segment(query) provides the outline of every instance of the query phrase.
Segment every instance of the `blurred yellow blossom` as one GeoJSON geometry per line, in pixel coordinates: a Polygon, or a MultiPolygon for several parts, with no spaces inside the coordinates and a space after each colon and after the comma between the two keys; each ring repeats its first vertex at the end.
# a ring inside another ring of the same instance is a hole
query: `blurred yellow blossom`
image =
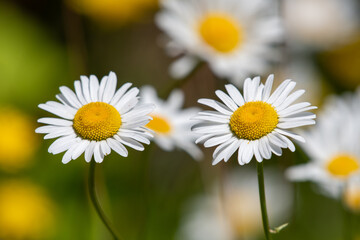
{"type": "Polygon", "coordinates": [[[67,0],[68,4],[75,10],[80,13],[91,17],[100,22],[112,25],[116,25],[123,24],[136,21],[140,19],[151,9],[156,7],[158,0],[104,0],[100,1],[96,0],[73,0],[75,1],[67,0]]]}
{"type": "Polygon", "coordinates": [[[54,206],[52,202],[45,194],[43,190],[29,182],[22,180],[12,180],[10,181],[0,183],[0,239],[10,240],[31,239],[42,239],[50,236],[53,230],[54,222],[54,206]]]}
{"type": "Polygon", "coordinates": [[[321,55],[320,59],[322,63],[325,67],[327,71],[328,71],[337,79],[342,82],[340,84],[349,88],[354,88],[360,84],[360,34],[356,40],[346,45],[342,46],[330,51],[325,52],[321,55]]]}
{"type": "Polygon", "coordinates": [[[36,150],[38,146],[38,138],[34,132],[35,128],[32,121],[30,117],[16,109],[9,107],[2,107],[0,110],[0,133],[1,131],[0,140],[0,169],[7,171],[15,171],[27,166],[31,162],[33,155],[36,150]]]}

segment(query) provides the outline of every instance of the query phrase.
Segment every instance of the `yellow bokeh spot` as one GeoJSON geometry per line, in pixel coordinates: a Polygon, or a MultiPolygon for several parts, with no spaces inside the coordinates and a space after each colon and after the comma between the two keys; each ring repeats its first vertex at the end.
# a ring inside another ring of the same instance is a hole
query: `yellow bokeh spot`
{"type": "Polygon", "coordinates": [[[278,115],[275,109],[269,104],[265,102],[259,101],[249,102],[238,108],[232,115],[230,119],[230,127],[233,132],[241,139],[254,140],[259,139],[264,136],[272,132],[276,127],[278,123],[278,115]]]}
{"type": "Polygon", "coordinates": [[[146,126],[148,128],[154,131],[158,134],[169,134],[171,131],[171,126],[169,122],[165,117],[157,115],[151,115],[152,119],[153,118],[146,126]]]}
{"type": "Polygon", "coordinates": [[[9,107],[0,109],[0,168],[3,170],[12,172],[17,171],[29,165],[33,159],[33,156],[39,144],[38,136],[36,136],[34,129],[33,121],[26,115],[18,110],[9,107]]]}
{"type": "Polygon", "coordinates": [[[17,180],[2,183],[0,186],[0,239],[22,240],[27,239],[43,239],[52,234],[55,220],[53,203],[44,193],[40,188],[28,182],[17,180]]]}
{"type": "Polygon", "coordinates": [[[329,162],[327,166],[328,171],[333,175],[337,177],[343,178],[348,177],[353,173],[358,170],[359,170],[359,164],[356,158],[350,155],[346,154],[342,154],[335,157],[329,161],[329,162]]]}
{"type": "Polygon", "coordinates": [[[67,0],[67,2],[73,9],[82,14],[89,16],[99,22],[104,23],[109,26],[113,26],[125,24],[131,22],[135,22],[141,20],[151,10],[156,8],[158,4],[158,0],[67,0]]]}
{"type": "Polygon", "coordinates": [[[81,107],[77,112],[74,118],[73,123],[73,127],[75,131],[81,138],[91,140],[99,141],[104,140],[113,136],[117,133],[121,125],[121,117],[119,112],[112,105],[102,102],[92,102],[81,107]]]}
{"type": "Polygon", "coordinates": [[[200,24],[199,28],[199,32],[203,40],[214,49],[222,53],[227,53],[231,52],[240,45],[243,40],[243,30],[241,26],[234,21],[231,17],[221,14],[210,14],[205,17],[200,24]]]}

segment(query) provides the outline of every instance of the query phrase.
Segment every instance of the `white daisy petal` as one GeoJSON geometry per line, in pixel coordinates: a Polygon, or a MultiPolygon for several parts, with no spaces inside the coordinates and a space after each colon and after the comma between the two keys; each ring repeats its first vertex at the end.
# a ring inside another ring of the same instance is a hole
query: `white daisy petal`
{"type": "Polygon", "coordinates": [[[92,75],[90,77],[90,93],[91,101],[93,102],[97,102],[99,99],[99,82],[96,76],[92,75]]]}
{"type": "Polygon", "coordinates": [[[200,99],[197,101],[201,104],[206,105],[213,108],[223,114],[228,115],[232,115],[232,112],[224,105],[216,101],[209,99],[200,99]]]}
{"type": "Polygon", "coordinates": [[[90,90],[90,82],[88,78],[89,77],[84,76],[80,76],[80,78],[82,85],[82,89],[83,95],[85,99],[87,102],[88,103],[92,102],[91,101],[90,90]]]}
{"type": "Polygon", "coordinates": [[[223,102],[225,105],[233,111],[234,111],[238,108],[237,106],[231,98],[222,91],[221,90],[217,90],[215,93],[223,102]]]}
{"type": "Polygon", "coordinates": [[[103,161],[104,155],[103,155],[101,150],[100,148],[100,144],[98,141],[95,145],[94,150],[94,158],[95,162],[100,163],[103,161]]]}
{"type": "Polygon", "coordinates": [[[238,106],[242,106],[245,102],[244,98],[243,97],[237,88],[235,87],[231,84],[228,84],[224,86],[232,99],[237,105],[238,106]]]}
{"type": "Polygon", "coordinates": [[[114,72],[110,72],[109,76],[108,77],[104,91],[103,100],[101,101],[108,103],[113,99],[115,93],[117,82],[117,78],[114,72]]]}
{"type": "Polygon", "coordinates": [[[82,105],[79,101],[77,97],[73,91],[67,87],[65,86],[63,86],[59,88],[61,92],[63,95],[71,105],[77,108],[80,108],[82,105]]]}
{"type": "Polygon", "coordinates": [[[124,146],[119,142],[111,138],[109,138],[106,140],[109,146],[116,152],[120,155],[124,157],[127,157],[128,156],[128,152],[124,146]]]}
{"type": "Polygon", "coordinates": [[[81,105],[85,105],[87,102],[85,98],[84,98],[81,82],[78,80],[77,79],[74,83],[75,90],[77,97],[81,104],[81,105]]]}
{"type": "Polygon", "coordinates": [[[97,144],[96,141],[91,141],[88,147],[87,149],[86,147],[85,154],[85,160],[86,162],[90,162],[93,155],[96,144],[97,144]]]}
{"type": "Polygon", "coordinates": [[[49,124],[57,126],[72,126],[72,121],[64,120],[65,119],[53,118],[42,118],[38,119],[39,124],[40,123],[49,124]]]}

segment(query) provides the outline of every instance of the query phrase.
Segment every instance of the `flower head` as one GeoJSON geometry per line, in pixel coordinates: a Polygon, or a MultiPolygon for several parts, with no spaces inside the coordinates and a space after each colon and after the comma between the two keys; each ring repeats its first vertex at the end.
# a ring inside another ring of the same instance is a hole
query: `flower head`
{"type": "Polygon", "coordinates": [[[333,197],[341,197],[344,185],[355,175],[360,174],[360,150],[358,146],[360,139],[360,127],[358,124],[360,118],[360,114],[358,107],[359,98],[354,95],[348,95],[341,97],[332,97],[326,100],[323,109],[325,110],[319,114],[318,122],[317,126],[302,134],[308,139],[308,143],[301,146],[310,158],[310,162],[305,164],[295,166],[288,169],[286,174],[289,179],[295,181],[313,181],[317,183],[320,188],[324,193],[333,197]]]}
{"type": "Polygon", "coordinates": [[[273,51],[273,47],[274,43],[280,42],[282,37],[282,30],[279,19],[275,15],[275,6],[272,1],[256,0],[251,2],[244,0],[225,0],[221,1],[213,0],[204,0],[200,1],[194,0],[165,0],[162,5],[163,9],[157,16],[156,21],[158,26],[170,36],[171,40],[168,45],[170,54],[176,56],[184,55],[169,67],[171,75],[176,78],[181,78],[188,74],[195,66],[199,59],[208,62],[213,72],[220,77],[229,79],[238,84],[249,74],[262,74],[268,70],[269,64],[269,60],[277,60],[273,51]]]}
{"type": "Polygon", "coordinates": [[[126,157],[128,152],[124,145],[128,146],[141,151],[145,148],[141,143],[150,144],[149,139],[152,135],[143,127],[149,122],[151,118],[148,114],[153,110],[153,105],[149,104],[145,104],[139,105],[137,96],[140,91],[136,88],[130,88],[132,83],[125,83],[116,91],[117,79],[115,73],[110,72],[109,76],[104,76],[100,83],[97,78],[93,75],[88,78],[82,75],[80,80],[75,81],[75,93],[70,89],[66,87],[60,87],[61,94],[56,96],[61,103],[52,101],[39,105],[39,107],[60,117],[61,118],[42,118],[37,121],[48,125],[37,128],[35,132],[46,134],[44,138],[48,139],[60,137],[48,148],[50,153],[57,154],[66,151],[61,162],[66,163],[77,158],[85,151],[85,160],[89,163],[93,155],[96,162],[102,162],[105,155],[108,155],[113,150],[122,156],[126,157]]]}
{"type": "Polygon", "coordinates": [[[270,75],[264,85],[260,83],[260,77],[246,79],[244,85],[244,91],[243,95],[231,84],[225,86],[228,94],[218,89],[215,93],[221,99],[222,103],[211,99],[201,99],[197,102],[209,106],[217,111],[202,111],[194,118],[201,121],[193,127],[194,132],[202,135],[195,142],[204,142],[204,147],[211,147],[219,145],[215,150],[213,156],[213,163],[214,165],[223,160],[227,162],[237,149],[238,151],[238,161],[240,165],[248,164],[254,155],[258,163],[265,159],[270,159],[272,154],[282,155],[282,148],[288,148],[292,151],[295,151],[295,147],[288,137],[304,142],[304,138],[297,134],[293,133],[288,130],[297,127],[315,124],[315,114],[306,111],[317,108],[306,102],[292,104],[306,91],[302,90],[298,90],[292,93],[296,83],[291,80],[285,80],[271,95],[271,91],[273,80],[273,75],[270,75]]]}
{"type": "Polygon", "coordinates": [[[195,159],[199,160],[202,156],[201,150],[193,143],[196,138],[195,134],[191,130],[192,121],[189,119],[198,112],[198,108],[181,109],[184,101],[184,93],[180,90],[173,90],[167,100],[167,102],[159,98],[154,88],[148,86],[141,88],[141,99],[146,103],[151,103],[155,104],[156,108],[151,114],[152,120],[145,126],[154,131],[154,141],[163,149],[167,151],[172,151],[176,146],[190,154],[195,159]]]}
{"type": "Polygon", "coordinates": [[[41,188],[29,182],[21,180],[3,182],[0,185],[0,239],[7,239],[19,240],[28,239],[47,239],[53,230],[55,218],[55,210],[53,202],[49,198],[43,191],[41,188]]]}

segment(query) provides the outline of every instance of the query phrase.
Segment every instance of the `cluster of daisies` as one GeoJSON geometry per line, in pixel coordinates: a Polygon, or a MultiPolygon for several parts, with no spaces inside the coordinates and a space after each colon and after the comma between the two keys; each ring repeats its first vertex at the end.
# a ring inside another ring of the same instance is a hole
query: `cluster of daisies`
{"type": "Polygon", "coordinates": [[[127,146],[140,151],[144,150],[143,144],[150,144],[150,138],[155,134],[155,141],[162,149],[170,151],[177,147],[187,151],[194,159],[200,159],[203,155],[195,143],[204,142],[204,147],[212,147],[218,145],[213,154],[213,165],[223,160],[227,161],[237,150],[239,164],[248,164],[254,155],[258,162],[271,158],[272,153],[282,155],[282,148],[289,148],[292,152],[296,149],[289,138],[304,141],[301,136],[288,130],[296,127],[314,124],[315,115],[306,111],[316,108],[308,103],[294,103],[305,91],[299,90],[291,93],[297,83],[286,79],[272,94],[273,75],[269,76],[265,84],[261,83],[259,77],[245,79],[243,95],[233,84],[226,85],[227,94],[220,90],[215,91],[221,102],[209,99],[200,99],[199,103],[209,106],[214,110],[200,111],[196,108],[181,109],[183,102],[183,93],[179,90],[173,91],[166,102],[158,98],[155,90],[151,87],[147,86],[141,89],[140,100],[138,96],[140,89],[132,88],[130,83],[125,83],[116,91],[117,79],[115,73],[111,72],[100,81],[93,74],[89,78],[85,76],[74,82],[75,92],[67,87],[60,87],[60,93],[56,97],[61,102],[49,101],[38,106],[59,118],[42,118],[37,121],[48,125],[36,128],[36,132],[45,134],[45,139],[59,138],[49,146],[49,152],[55,154],[65,152],[62,162],[67,163],[73,159],[77,159],[83,153],[87,162],[91,161],[93,155],[96,162],[102,162],[105,156],[113,150],[123,157],[128,156],[127,146]]]}
{"type": "Polygon", "coordinates": [[[56,139],[49,148],[49,152],[55,154],[64,152],[62,162],[66,163],[83,155],[86,161],[90,162],[93,156],[96,162],[101,162],[112,150],[125,158],[128,154],[127,146],[140,151],[144,150],[143,144],[149,144],[152,139],[164,150],[171,151],[177,148],[184,150],[195,159],[202,159],[203,153],[196,144],[203,143],[205,147],[216,147],[213,153],[213,163],[226,162],[236,153],[239,165],[247,164],[254,158],[259,162],[271,158],[273,154],[280,156],[285,148],[295,152],[295,146],[292,140],[298,141],[311,158],[311,162],[303,166],[295,166],[287,171],[288,177],[293,180],[312,180],[318,182],[324,191],[332,195],[343,195],[346,200],[360,203],[360,194],[354,194],[355,190],[359,192],[359,179],[349,181],[360,172],[360,152],[356,145],[360,138],[359,116],[354,113],[360,96],[332,100],[320,118],[318,126],[307,132],[298,133],[292,129],[315,124],[316,115],[309,111],[317,108],[306,102],[297,100],[304,94],[305,90],[294,90],[296,83],[288,78],[273,90],[274,75],[270,75],[262,84],[260,77],[246,78],[248,76],[267,74],[272,62],[278,61],[276,46],[283,41],[283,28],[277,13],[277,6],[271,0],[247,0],[166,0],[162,2],[162,9],[156,16],[156,23],[168,36],[166,48],[169,54],[178,58],[170,67],[170,74],[176,78],[182,78],[188,75],[199,62],[206,62],[217,77],[229,80],[232,84],[225,85],[225,91],[219,90],[215,92],[219,100],[199,99],[199,103],[211,109],[202,111],[197,108],[182,109],[184,96],[180,90],[174,90],[166,101],[159,98],[154,88],[147,86],[139,90],[130,83],[125,83],[117,89],[117,78],[113,72],[99,80],[93,74],[89,77],[82,76],[74,84],[74,91],[66,87],[60,87],[60,93],[56,96],[59,102],[50,101],[38,106],[58,117],[42,118],[38,121],[46,125],[38,128],[35,132],[46,134],[45,139],[56,139]],[[305,145],[305,137],[309,141],[305,145]]]}

